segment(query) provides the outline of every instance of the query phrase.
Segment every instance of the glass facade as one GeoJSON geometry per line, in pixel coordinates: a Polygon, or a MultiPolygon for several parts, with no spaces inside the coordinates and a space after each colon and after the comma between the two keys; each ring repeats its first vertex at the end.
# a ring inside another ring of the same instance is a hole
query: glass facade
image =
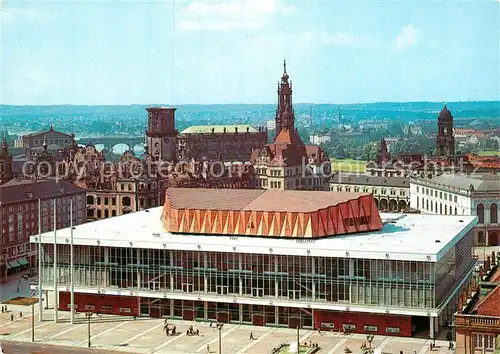
{"type": "MultiPolygon", "coordinates": [[[[303,256],[171,250],[103,247],[99,246],[75,246],[75,287],[146,290],[158,294],[151,296],[160,298],[166,295],[175,298],[175,293],[217,294],[223,296],[244,298],[254,297],[294,301],[302,303],[317,302],[406,308],[435,309],[455,287],[474,263],[472,256],[472,235],[470,232],[438,262],[426,262],[303,256]]],[[[70,245],[58,245],[58,285],[70,286],[70,245]]],[[[45,244],[43,248],[43,286],[53,283],[53,245],[45,244]]]]}

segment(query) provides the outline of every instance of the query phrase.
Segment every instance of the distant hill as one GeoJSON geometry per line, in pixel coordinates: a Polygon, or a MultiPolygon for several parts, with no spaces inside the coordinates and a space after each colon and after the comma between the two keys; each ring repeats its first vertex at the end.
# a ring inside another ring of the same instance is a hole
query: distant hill
{"type": "MultiPolygon", "coordinates": [[[[58,130],[79,133],[90,133],[115,134],[120,131],[129,134],[140,134],[144,132],[147,116],[145,108],[158,105],[102,106],[70,105],[28,106],[0,105],[0,127],[10,132],[46,129],[53,124],[58,130]]],[[[405,122],[429,119],[434,120],[443,106],[443,102],[381,102],[362,104],[318,104],[302,103],[294,104],[295,113],[299,126],[309,124],[309,113],[312,106],[313,123],[316,127],[320,126],[329,127],[336,121],[340,112],[343,121],[378,120],[391,120],[405,122]]],[[[255,125],[264,125],[266,121],[274,119],[276,104],[237,104],[223,105],[215,104],[213,105],[174,105],[177,109],[177,125],[179,130],[191,125],[208,124],[223,124],[238,123],[255,125]]],[[[455,118],[461,118],[498,120],[500,126],[500,101],[476,101],[472,102],[447,102],[448,106],[455,118]]],[[[168,103],[160,106],[170,106],[168,103]]]]}

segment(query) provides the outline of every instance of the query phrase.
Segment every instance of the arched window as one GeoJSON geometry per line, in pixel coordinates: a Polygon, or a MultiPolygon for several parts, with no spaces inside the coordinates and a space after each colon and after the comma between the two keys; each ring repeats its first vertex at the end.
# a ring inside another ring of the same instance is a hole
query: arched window
{"type": "Polygon", "coordinates": [[[454,210],[454,214],[457,215],[457,207],[455,207],[454,210]]]}
{"type": "Polygon", "coordinates": [[[87,204],[94,204],[94,197],[90,195],[88,196],[87,197],[87,204]]]}
{"type": "Polygon", "coordinates": [[[426,210],[429,210],[429,200],[426,200],[426,210]]]}
{"type": "Polygon", "coordinates": [[[443,210],[442,203],[440,203],[439,208],[439,214],[443,214],[443,210]]]}
{"type": "Polygon", "coordinates": [[[445,205],[444,210],[444,214],[447,215],[448,213],[448,209],[447,205],[445,205]]]}
{"type": "Polygon", "coordinates": [[[483,224],[484,222],[484,205],[481,203],[477,205],[476,213],[478,217],[478,222],[479,224],[483,224]]]}
{"type": "Polygon", "coordinates": [[[492,203],[490,207],[490,223],[494,224],[498,223],[498,212],[497,205],[496,203],[492,203]]]}

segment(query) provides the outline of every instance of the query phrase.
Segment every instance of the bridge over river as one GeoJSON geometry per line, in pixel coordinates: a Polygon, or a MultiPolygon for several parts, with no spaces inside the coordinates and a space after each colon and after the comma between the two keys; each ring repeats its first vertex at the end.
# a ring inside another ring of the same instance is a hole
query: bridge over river
{"type": "Polygon", "coordinates": [[[96,146],[99,145],[103,146],[106,150],[115,152],[117,145],[125,145],[127,150],[138,150],[142,149],[145,143],[145,136],[120,136],[109,136],[87,137],[75,137],[77,144],[85,146],[86,145],[91,144],[96,146]]]}

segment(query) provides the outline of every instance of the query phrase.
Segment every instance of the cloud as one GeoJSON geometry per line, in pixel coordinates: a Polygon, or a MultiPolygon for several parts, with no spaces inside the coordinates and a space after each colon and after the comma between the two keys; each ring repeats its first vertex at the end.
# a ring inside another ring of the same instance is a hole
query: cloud
{"type": "Polygon", "coordinates": [[[402,29],[396,38],[395,45],[395,49],[399,51],[403,51],[412,46],[417,44],[419,40],[420,33],[413,25],[409,24],[402,28],[402,29]]]}
{"type": "Polygon", "coordinates": [[[50,20],[53,17],[49,14],[50,13],[27,7],[25,8],[10,8],[6,7],[5,3],[0,3],[0,22],[2,25],[10,23],[25,22],[41,22],[50,20]]]}
{"type": "Polygon", "coordinates": [[[178,29],[186,31],[209,31],[258,30],[264,26],[265,22],[275,15],[282,14],[286,15],[294,12],[294,7],[280,3],[275,0],[216,0],[208,1],[192,1],[187,7],[180,11],[177,24],[178,29]]]}

